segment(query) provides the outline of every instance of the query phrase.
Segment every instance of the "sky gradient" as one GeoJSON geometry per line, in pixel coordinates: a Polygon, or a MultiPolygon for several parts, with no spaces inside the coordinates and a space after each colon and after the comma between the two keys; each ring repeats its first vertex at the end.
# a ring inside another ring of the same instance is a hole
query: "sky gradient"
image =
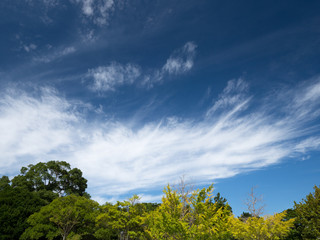
{"type": "Polygon", "coordinates": [[[245,209],[244,202],[252,186],[258,186],[257,193],[264,196],[265,214],[283,211],[312,191],[313,185],[319,185],[320,167],[319,159],[320,141],[320,28],[319,1],[221,1],[157,0],[153,1],[133,0],[27,0],[15,1],[3,0],[0,4],[0,152],[0,175],[16,176],[21,167],[41,161],[58,160],[65,161],[82,170],[89,184],[88,191],[94,200],[101,202],[122,200],[134,194],[139,194],[143,201],[160,201],[165,184],[176,184],[181,175],[198,188],[214,183],[217,192],[227,199],[237,216],[245,209]]]}

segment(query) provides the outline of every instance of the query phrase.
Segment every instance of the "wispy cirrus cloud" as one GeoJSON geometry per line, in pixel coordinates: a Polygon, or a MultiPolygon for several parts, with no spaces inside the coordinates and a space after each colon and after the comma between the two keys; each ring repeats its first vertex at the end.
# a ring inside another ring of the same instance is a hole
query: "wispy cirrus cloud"
{"type": "Polygon", "coordinates": [[[172,55],[168,58],[166,62],[161,69],[154,69],[148,74],[143,72],[142,67],[135,64],[129,63],[125,65],[115,62],[105,66],[100,66],[96,68],[88,70],[87,77],[93,79],[93,84],[89,87],[94,91],[115,91],[117,86],[118,87],[125,85],[130,85],[135,83],[140,86],[150,88],[156,84],[160,84],[167,78],[178,75],[183,74],[191,70],[194,64],[194,59],[196,52],[196,44],[192,42],[187,42],[183,47],[174,51],[172,55]]]}
{"type": "MultiPolygon", "coordinates": [[[[230,81],[225,89],[203,116],[203,120],[183,119],[176,117],[161,119],[136,127],[117,121],[108,121],[88,120],[84,112],[91,116],[91,109],[82,112],[78,106],[62,97],[56,92],[49,89],[44,89],[35,95],[14,91],[7,91],[1,94],[0,107],[0,129],[3,134],[0,143],[0,170],[1,174],[11,174],[27,163],[55,159],[64,160],[83,170],[85,176],[89,181],[89,190],[95,199],[105,199],[118,198],[130,192],[143,193],[147,199],[154,199],[147,191],[152,190],[160,190],[167,182],[173,182],[184,173],[192,177],[196,183],[210,182],[220,178],[228,178],[243,172],[255,170],[279,163],[284,158],[302,156],[312,150],[320,150],[320,127],[318,122],[320,117],[320,77],[291,89],[282,90],[277,93],[268,95],[263,99],[255,99],[250,95],[247,82],[240,79],[230,81]]],[[[81,106],[87,107],[83,102],[81,106]]]]}
{"type": "Polygon", "coordinates": [[[54,50],[49,54],[41,56],[34,57],[33,61],[39,62],[48,63],[56,60],[71,54],[75,52],[76,52],[76,48],[73,46],[68,46],[70,47],[61,48],[63,49],[54,50]]]}

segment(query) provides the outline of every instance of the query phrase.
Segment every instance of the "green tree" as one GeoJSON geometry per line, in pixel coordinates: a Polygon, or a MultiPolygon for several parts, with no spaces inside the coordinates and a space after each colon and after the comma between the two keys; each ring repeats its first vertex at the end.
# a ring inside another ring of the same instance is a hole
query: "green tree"
{"type": "Polygon", "coordinates": [[[295,224],[296,228],[296,232],[301,232],[302,239],[320,239],[320,188],[314,185],[314,192],[307,195],[305,199],[304,199],[299,203],[294,202],[294,213],[296,217],[296,221],[295,224]]]}
{"type": "Polygon", "coordinates": [[[287,209],[286,212],[286,214],[284,218],[284,221],[287,221],[291,219],[295,219],[294,224],[294,225],[291,229],[288,235],[285,239],[288,240],[302,240],[302,232],[303,226],[298,221],[297,214],[295,209],[287,209]]]}
{"type": "Polygon", "coordinates": [[[8,177],[9,176],[2,176],[0,180],[0,191],[4,190],[5,189],[10,187],[10,181],[8,177]]]}
{"type": "Polygon", "coordinates": [[[216,203],[217,208],[227,208],[227,210],[231,213],[232,213],[232,209],[230,205],[227,204],[227,199],[221,196],[219,192],[218,192],[214,198],[213,198],[215,205],[216,203]]]}
{"type": "Polygon", "coordinates": [[[248,218],[253,217],[252,214],[251,214],[248,212],[244,212],[240,215],[239,219],[244,222],[247,221],[248,218]]]}
{"type": "Polygon", "coordinates": [[[108,203],[103,206],[101,214],[97,217],[96,222],[98,228],[95,234],[95,236],[99,239],[141,239],[145,238],[145,234],[143,226],[143,217],[146,210],[145,205],[138,202],[141,199],[136,195],[123,202],[118,202],[114,205],[108,203]]]}
{"type": "Polygon", "coordinates": [[[99,204],[94,201],[80,196],[73,195],[57,198],[48,205],[41,208],[39,212],[35,213],[29,217],[27,221],[31,226],[25,231],[21,237],[22,240],[27,239],[38,239],[45,238],[51,240],[60,235],[63,240],[67,239],[69,235],[75,234],[79,236],[93,233],[95,220],[98,210],[99,204]]]}
{"type": "Polygon", "coordinates": [[[64,196],[70,194],[76,194],[81,196],[86,195],[85,190],[87,187],[87,181],[82,175],[82,171],[76,168],[71,169],[70,164],[64,161],[50,161],[45,163],[40,162],[35,165],[30,164],[28,167],[22,167],[20,172],[21,174],[13,178],[12,182],[12,186],[23,186],[27,187],[31,191],[36,191],[45,190],[52,191],[59,194],[60,196],[64,196]]]}
{"type": "Polygon", "coordinates": [[[20,236],[28,226],[26,221],[29,216],[35,212],[39,211],[41,207],[46,205],[49,202],[41,196],[38,192],[31,192],[26,188],[22,188],[18,187],[14,188],[8,185],[0,191],[0,240],[10,240],[19,239],[20,236]]]}

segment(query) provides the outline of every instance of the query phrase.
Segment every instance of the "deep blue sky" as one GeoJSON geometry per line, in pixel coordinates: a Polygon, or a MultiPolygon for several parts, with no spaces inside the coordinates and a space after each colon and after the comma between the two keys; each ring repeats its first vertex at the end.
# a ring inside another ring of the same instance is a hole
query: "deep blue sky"
{"type": "Polygon", "coordinates": [[[293,206],[293,201],[299,201],[319,183],[320,115],[320,78],[319,74],[320,52],[320,1],[216,1],[160,0],[149,1],[137,0],[23,0],[19,1],[3,0],[0,4],[0,133],[0,175],[16,176],[22,166],[48,160],[64,160],[81,169],[89,182],[89,193],[100,202],[121,200],[135,193],[140,194],[143,201],[159,201],[163,187],[168,183],[175,184],[183,174],[194,185],[202,187],[214,182],[216,188],[230,203],[236,215],[245,210],[244,202],[251,187],[258,186],[257,193],[263,195],[266,206],[265,213],[272,214],[293,206]]]}

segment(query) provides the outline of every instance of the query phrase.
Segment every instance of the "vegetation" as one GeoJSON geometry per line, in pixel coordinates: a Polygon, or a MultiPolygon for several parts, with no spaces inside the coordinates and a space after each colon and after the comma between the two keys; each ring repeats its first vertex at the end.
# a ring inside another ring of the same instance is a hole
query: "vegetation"
{"type": "Polygon", "coordinates": [[[315,192],[308,195],[299,203],[294,203],[294,208],[275,215],[261,217],[262,207],[257,205],[260,198],[256,197],[252,189],[247,204],[249,212],[245,212],[239,217],[235,217],[226,199],[219,194],[213,195],[213,185],[199,190],[192,190],[186,186],[183,180],[178,187],[172,188],[169,184],[165,189],[161,204],[153,203],[140,203],[140,198],[136,195],[125,201],[100,205],[91,199],[85,191],[88,181],[83,177],[80,169],[72,169],[67,162],[51,161],[22,168],[21,173],[10,181],[6,175],[0,179],[0,240],[15,239],[27,240],[32,239],[67,240],[128,239],[223,239],[264,239],[320,239],[320,188],[315,185],[315,192]]]}

